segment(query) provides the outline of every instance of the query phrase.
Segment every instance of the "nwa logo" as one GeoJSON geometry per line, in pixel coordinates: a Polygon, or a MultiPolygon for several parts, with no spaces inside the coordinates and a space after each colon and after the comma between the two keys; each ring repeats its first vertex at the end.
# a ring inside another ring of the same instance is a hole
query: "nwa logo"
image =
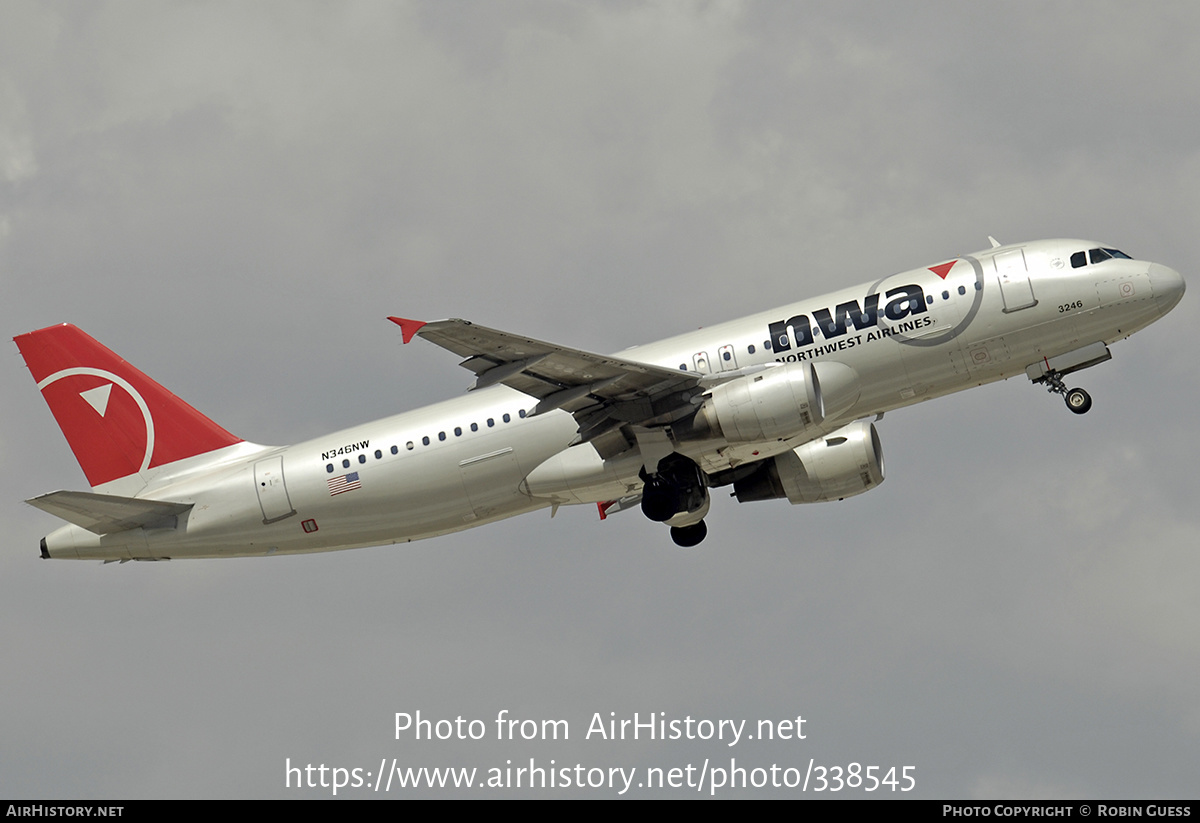
{"type": "MultiPolygon", "coordinates": [[[[848,334],[848,322],[856,331],[878,326],[880,294],[874,293],[867,296],[862,305],[856,300],[839,304],[832,310],[825,308],[812,311],[812,319],[825,339],[830,340],[848,334]]],[[[921,286],[911,284],[888,290],[884,296],[890,300],[883,308],[883,316],[890,321],[900,321],[907,317],[926,312],[927,308],[925,296],[921,286]]],[[[812,324],[808,315],[799,314],[784,321],[769,323],[769,334],[774,352],[786,351],[792,348],[792,340],[788,333],[789,326],[795,337],[795,346],[798,348],[814,344],[812,324]]],[[[899,330],[882,328],[878,336],[886,336],[899,330]]],[[[876,335],[870,335],[867,339],[874,339],[876,335]]]]}

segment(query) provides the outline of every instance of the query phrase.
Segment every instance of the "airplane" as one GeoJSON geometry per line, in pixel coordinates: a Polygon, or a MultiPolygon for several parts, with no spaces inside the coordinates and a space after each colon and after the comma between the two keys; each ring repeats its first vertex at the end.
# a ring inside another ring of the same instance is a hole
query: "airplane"
{"type": "Polygon", "coordinates": [[[429,322],[393,317],[405,345],[417,337],[455,353],[476,379],[466,395],[283,448],[251,444],[225,430],[74,326],[62,324],[13,338],[93,490],[46,493],[27,502],[68,522],[40,540],[40,557],[131,561],[308,553],[406,542],[451,533],[532,511],[572,504],[596,505],[600,519],[633,507],[668,527],[675,544],[690,548],[705,539],[712,489],[730,487],[738,502],[786,499],[793,504],[840,500],[873,489],[885,479],[877,423],[885,412],[1021,374],[1063,398],[1070,412],[1085,414],[1093,403],[1086,390],[1066,387],[1064,377],[1112,358],[1108,346],[1153,323],[1177,305],[1186,288],[1180,273],[1099,243],[1064,239],[1004,245],[989,237],[991,248],[612,355],[595,354],[453,319],[429,322]]]}

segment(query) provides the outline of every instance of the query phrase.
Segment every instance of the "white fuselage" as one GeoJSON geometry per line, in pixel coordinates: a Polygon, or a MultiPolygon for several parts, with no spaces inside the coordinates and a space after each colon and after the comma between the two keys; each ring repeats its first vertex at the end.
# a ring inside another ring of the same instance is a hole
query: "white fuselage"
{"type": "MultiPolygon", "coordinates": [[[[312,552],[410,541],[448,533],[552,505],[616,500],[641,488],[639,450],[604,461],[590,443],[570,446],[578,431],[574,417],[562,410],[529,417],[538,400],[501,385],[287,447],[272,448],[243,443],[96,487],[96,492],[195,504],[173,524],[100,536],[69,524],[45,538],[51,556],[107,559],[208,557],[312,552]],[[357,473],[354,488],[336,493],[329,480],[357,473]]],[[[1112,343],[1154,322],[1177,303],[1183,291],[1183,279],[1171,269],[1149,262],[1116,258],[1072,268],[1071,255],[1098,245],[1081,241],[1057,240],[994,248],[936,266],[891,275],[880,280],[618,353],[623,359],[720,377],[790,362],[836,362],[850,367],[857,376],[857,399],[847,409],[794,437],[754,443],[729,443],[719,437],[675,443],[708,474],[779,453],[859,419],[974,386],[1021,374],[1031,364],[1099,342],[1112,343]],[[860,312],[871,295],[879,295],[878,322],[869,325],[860,312]],[[899,289],[916,286],[925,305],[902,304],[916,292],[899,289]]]]}

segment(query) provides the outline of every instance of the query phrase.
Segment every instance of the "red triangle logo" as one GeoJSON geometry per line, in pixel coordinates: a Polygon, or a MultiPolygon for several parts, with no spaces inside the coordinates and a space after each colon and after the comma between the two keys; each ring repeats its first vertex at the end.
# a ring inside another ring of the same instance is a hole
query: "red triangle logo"
{"type": "Polygon", "coordinates": [[[940,278],[945,279],[951,269],[957,263],[957,259],[953,261],[929,268],[928,269],[940,277],[940,278]]]}

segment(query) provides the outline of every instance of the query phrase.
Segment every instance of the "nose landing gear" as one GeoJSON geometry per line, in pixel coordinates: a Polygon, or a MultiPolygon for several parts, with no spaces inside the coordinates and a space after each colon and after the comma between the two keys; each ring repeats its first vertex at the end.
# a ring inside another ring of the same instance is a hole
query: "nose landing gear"
{"type": "Polygon", "coordinates": [[[1051,393],[1061,394],[1068,409],[1075,414],[1085,414],[1092,406],[1092,400],[1089,394],[1084,389],[1078,388],[1067,389],[1059,372],[1050,371],[1037,381],[1046,384],[1047,390],[1051,393]]]}
{"type": "Polygon", "coordinates": [[[1079,414],[1085,413],[1091,408],[1092,400],[1089,394],[1085,390],[1078,388],[1069,390],[1066,394],[1065,401],[1068,409],[1074,413],[1079,414]]]}

